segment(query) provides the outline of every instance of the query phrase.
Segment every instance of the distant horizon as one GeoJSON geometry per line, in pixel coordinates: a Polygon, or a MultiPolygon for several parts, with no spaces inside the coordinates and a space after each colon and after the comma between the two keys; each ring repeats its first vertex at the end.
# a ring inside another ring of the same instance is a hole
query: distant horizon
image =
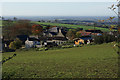
{"type": "MultiPolygon", "coordinates": [[[[113,17],[113,16],[3,16],[4,18],[4,20],[10,20],[8,19],[13,20],[14,20],[14,17],[15,17],[19,20],[29,20],[33,21],[46,20],[56,20],[54,19],[61,20],[88,20],[92,21],[101,20],[105,20],[109,18],[109,17],[113,17]]],[[[118,17],[116,16],[114,16],[116,18],[113,20],[117,20],[118,17]]]]}
{"type": "MultiPolygon", "coordinates": [[[[11,15],[13,16],[1,16],[4,17],[112,17],[110,16],[30,16],[22,15],[24,16],[21,15],[15,16],[11,15]]],[[[115,16],[113,17],[118,17],[116,16],[115,16]]]]}

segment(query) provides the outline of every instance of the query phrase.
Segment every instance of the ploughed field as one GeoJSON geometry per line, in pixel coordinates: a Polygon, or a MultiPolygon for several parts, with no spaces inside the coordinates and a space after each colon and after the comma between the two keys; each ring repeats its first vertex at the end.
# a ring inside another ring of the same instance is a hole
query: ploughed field
{"type": "Polygon", "coordinates": [[[96,45],[92,45],[80,47],[70,48],[64,49],[60,49],[44,51],[39,51],[31,50],[27,51],[21,50],[16,52],[4,53],[3,54],[3,58],[8,58],[14,54],[18,54],[11,59],[5,62],[2,67],[3,78],[117,78],[118,68],[118,56],[116,52],[115,52],[112,47],[114,45],[110,43],[108,44],[96,45]]]}

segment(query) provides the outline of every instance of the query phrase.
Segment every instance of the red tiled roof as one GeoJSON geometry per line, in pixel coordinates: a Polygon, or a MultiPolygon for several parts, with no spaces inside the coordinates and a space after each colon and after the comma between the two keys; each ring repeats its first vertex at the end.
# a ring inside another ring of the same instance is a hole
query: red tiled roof
{"type": "Polygon", "coordinates": [[[101,33],[99,33],[93,33],[90,35],[97,35],[101,33]]]}
{"type": "Polygon", "coordinates": [[[82,36],[87,36],[91,35],[91,32],[87,32],[79,31],[79,34],[80,32],[82,36]]]}

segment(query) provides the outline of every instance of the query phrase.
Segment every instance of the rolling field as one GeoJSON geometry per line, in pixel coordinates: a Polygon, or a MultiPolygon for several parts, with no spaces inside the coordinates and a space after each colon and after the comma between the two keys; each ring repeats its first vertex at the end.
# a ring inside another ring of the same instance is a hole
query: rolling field
{"type": "MultiPolygon", "coordinates": [[[[65,24],[57,23],[53,23],[41,22],[34,22],[32,21],[31,23],[39,24],[44,25],[59,26],[61,27],[74,28],[83,28],[84,30],[93,29],[94,29],[94,27],[92,26],[87,26],[77,25],[65,24]]],[[[97,29],[104,31],[109,31],[109,29],[105,28],[95,27],[96,30],[97,29]]]]}
{"type": "Polygon", "coordinates": [[[3,64],[3,78],[117,78],[118,68],[118,63],[117,65],[118,60],[118,56],[112,47],[112,45],[111,43],[109,44],[95,45],[79,47],[72,48],[66,49],[51,50],[45,51],[37,51],[33,50],[25,51],[14,52],[8,53],[3,53],[3,57],[6,58],[13,55],[14,53],[18,54],[17,55],[8,61],[3,64]]]}

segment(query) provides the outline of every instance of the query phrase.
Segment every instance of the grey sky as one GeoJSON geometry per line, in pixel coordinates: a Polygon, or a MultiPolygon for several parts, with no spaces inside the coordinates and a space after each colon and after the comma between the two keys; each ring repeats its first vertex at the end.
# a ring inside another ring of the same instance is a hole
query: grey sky
{"type": "Polygon", "coordinates": [[[3,3],[2,4],[2,15],[5,16],[116,16],[114,15],[116,14],[107,8],[113,4],[113,2],[5,2],[3,3]]]}
{"type": "Polygon", "coordinates": [[[0,2],[116,2],[118,0],[1,0],[0,2]]]}

